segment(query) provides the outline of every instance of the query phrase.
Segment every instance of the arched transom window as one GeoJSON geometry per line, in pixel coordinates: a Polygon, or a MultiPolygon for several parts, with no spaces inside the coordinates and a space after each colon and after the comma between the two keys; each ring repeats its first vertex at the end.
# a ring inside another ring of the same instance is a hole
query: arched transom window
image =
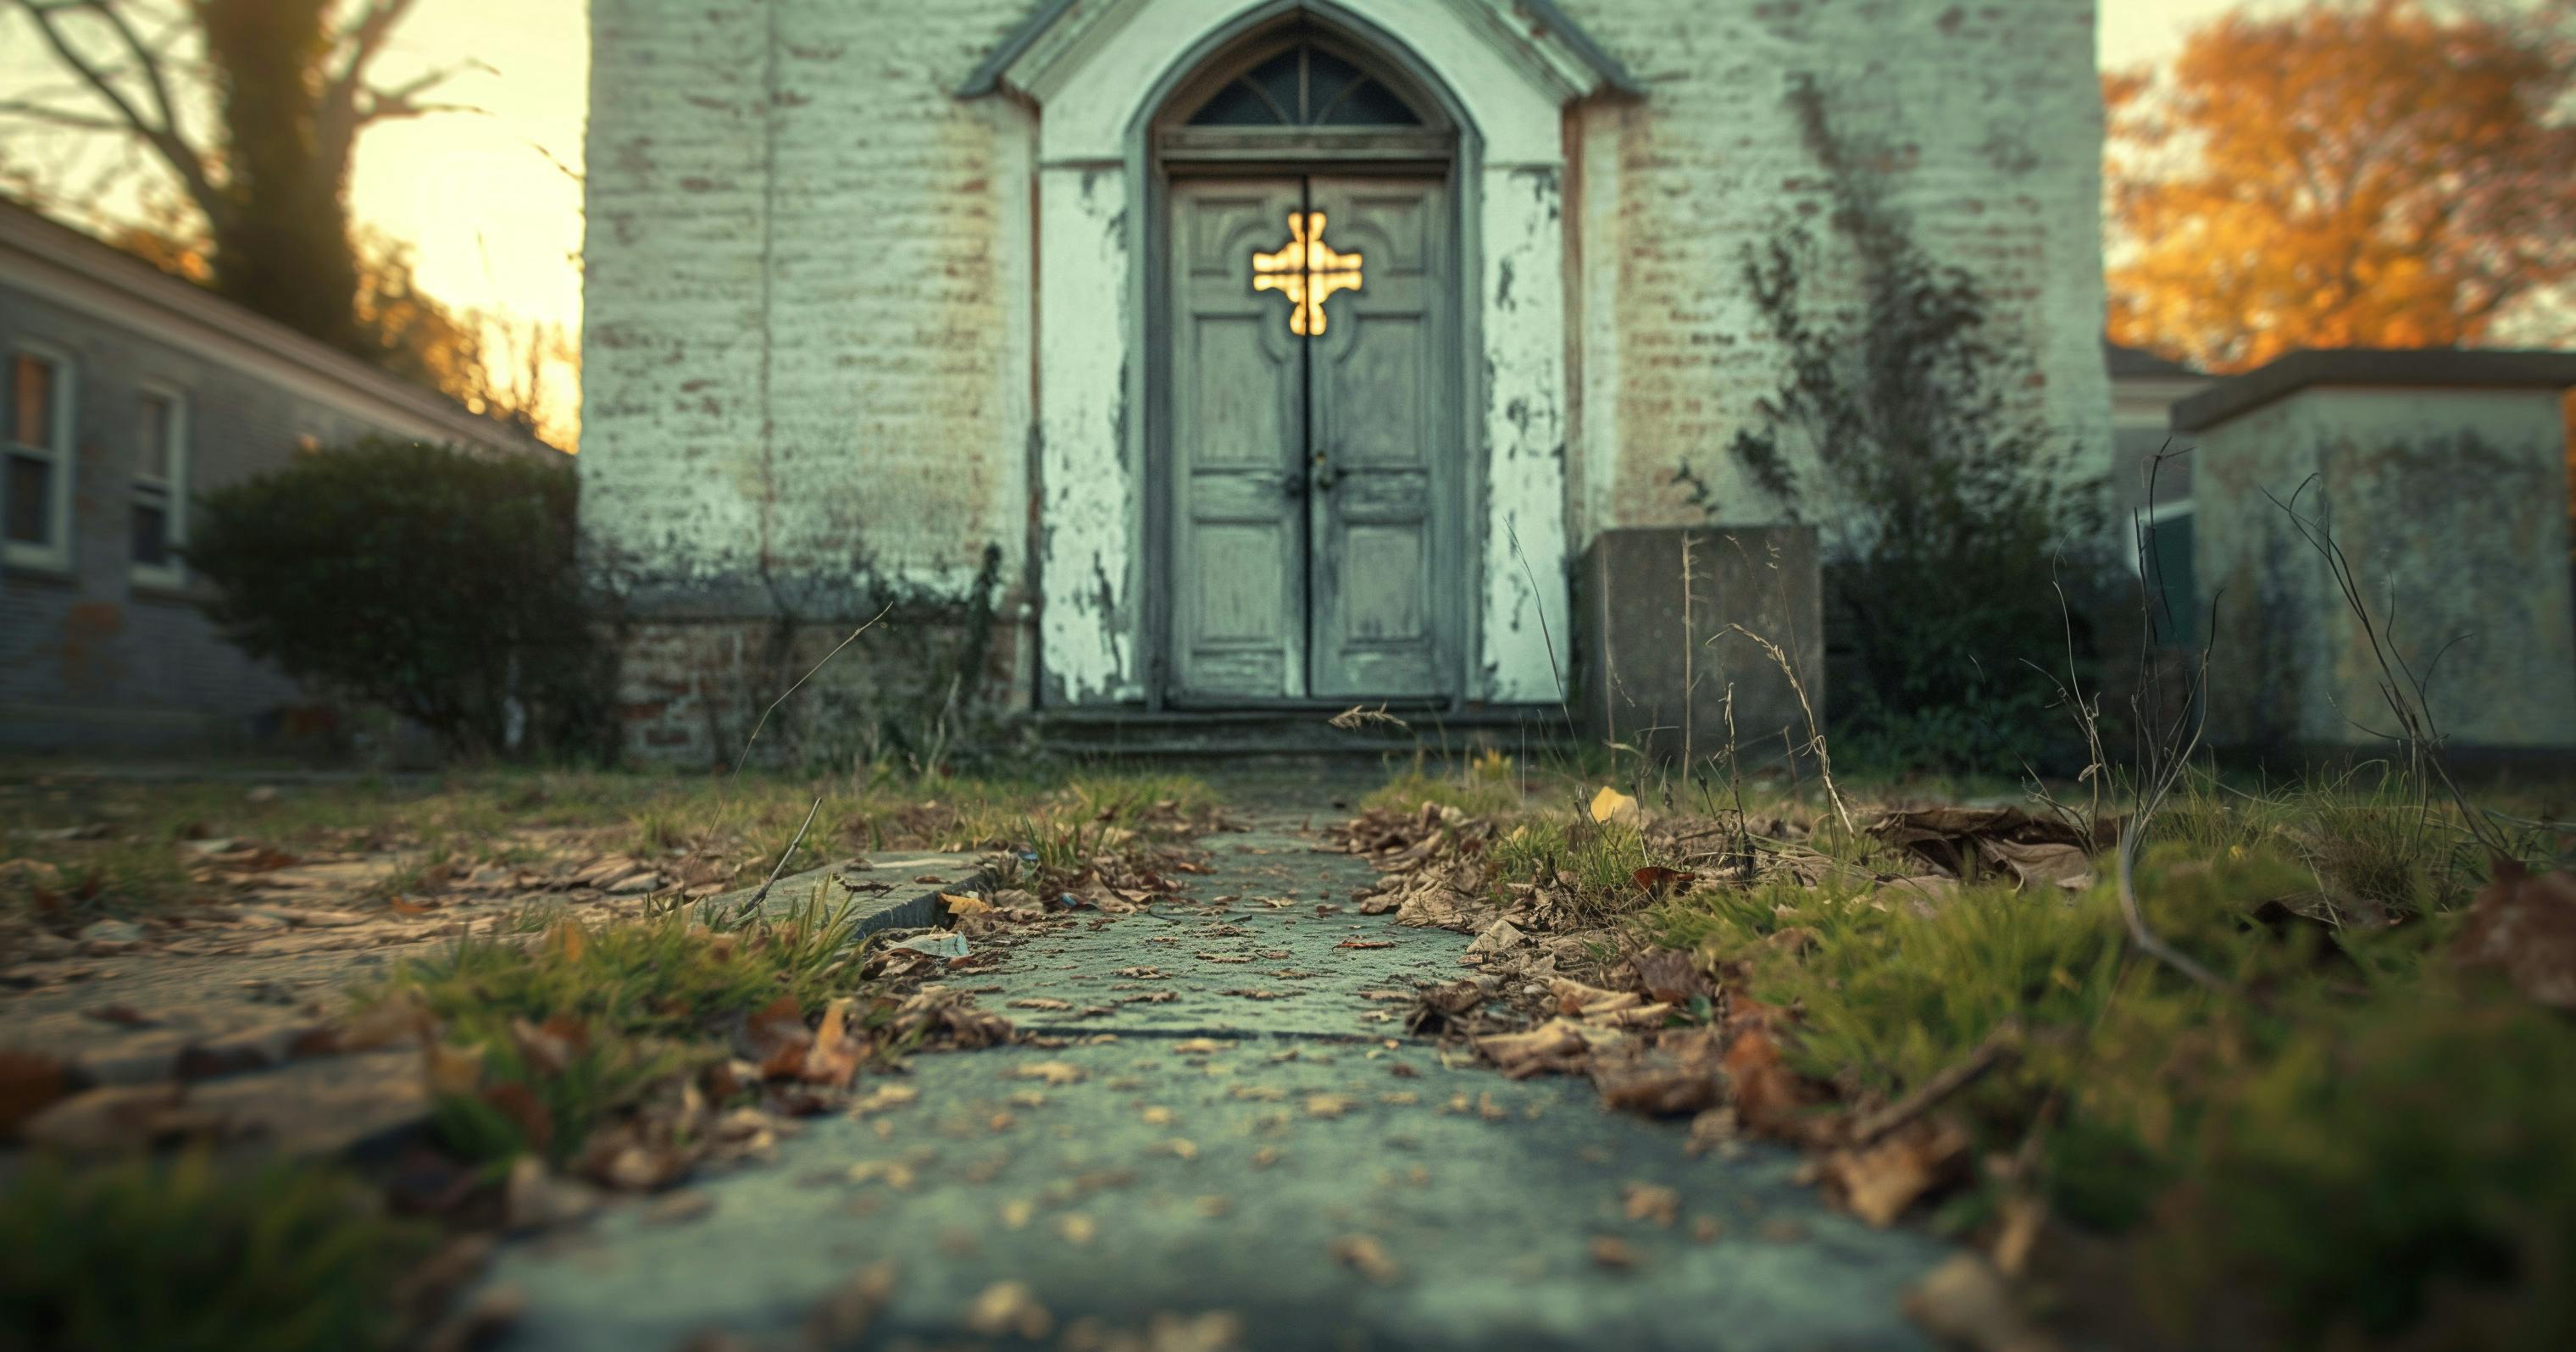
{"type": "Polygon", "coordinates": [[[1185,121],[1195,127],[1422,127],[1427,120],[1400,95],[1344,58],[1312,42],[1300,40],[1219,87],[1185,121]]]}

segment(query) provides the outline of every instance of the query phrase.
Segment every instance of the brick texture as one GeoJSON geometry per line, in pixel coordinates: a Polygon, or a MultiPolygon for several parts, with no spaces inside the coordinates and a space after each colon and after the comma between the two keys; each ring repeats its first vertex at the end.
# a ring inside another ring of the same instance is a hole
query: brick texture
{"type": "MultiPolygon", "coordinates": [[[[637,570],[648,614],[691,614],[712,625],[785,610],[798,624],[837,620],[881,578],[958,594],[988,544],[1004,551],[1002,614],[1025,625],[1036,485],[1029,482],[1032,291],[1029,113],[1002,99],[960,102],[952,90],[1036,0],[594,0],[583,475],[585,526],[602,549],[637,570]]],[[[1788,215],[1821,213],[1830,190],[1786,98],[1795,76],[1812,77],[1838,130],[1889,152],[1891,192],[1937,257],[1973,269],[2039,365],[2023,396],[2056,427],[2108,458],[2093,0],[1563,0],[1563,8],[1641,78],[1648,97],[1575,109],[1566,137],[1575,180],[1610,184],[1614,202],[1586,207],[1568,284],[1590,306],[1572,357],[1616,368],[1608,389],[1579,385],[1572,459],[1574,540],[1604,528],[1698,522],[1672,474],[1686,459],[1717,494],[1721,519],[1748,524],[1777,518],[1726,463],[1722,450],[1781,372],[1741,280],[1741,253],[1788,215]]],[[[690,660],[724,666],[714,649],[678,642],[636,648],[637,681],[685,685],[690,660]]],[[[700,737],[668,700],[638,723],[640,748],[700,737]]]]}

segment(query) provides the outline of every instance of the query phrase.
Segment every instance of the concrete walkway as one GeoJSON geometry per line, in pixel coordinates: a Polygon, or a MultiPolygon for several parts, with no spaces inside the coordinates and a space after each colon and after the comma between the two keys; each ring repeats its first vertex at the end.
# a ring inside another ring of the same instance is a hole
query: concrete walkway
{"type": "Polygon", "coordinates": [[[625,1206],[587,1227],[507,1249],[491,1278],[523,1292],[527,1308],[500,1347],[634,1352],[720,1332],[745,1340],[699,1347],[1112,1347],[1162,1318],[1229,1313],[1248,1348],[1876,1349],[1926,1346],[1898,1314],[1898,1292],[1944,1252],[1921,1234],[1872,1231],[1815,1203],[1785,1152],[1754,1148],[1732,1159],[1687,1157],[1680,1126],[1603,1112],[1587,1082],[1512,1082],[1402,1030],[1414,983],[1455,978],[1466,937],[1357,916],[1349,895],[1370,879],[1362,862],[1320,850],[1298,814],[1203,841],[1211,868],[1183,903],[1012,941],[1000,967],[955,980],[1026,1030],[1065,1037],[1066,1045],[926,1056],[868,1111],[812,1121],[769,1165],[694,1184],[699,1200],[625,1206]],[[799,1335],[811,1313],[859,1270],[890,1259],[896,1274],[864,1336],[809,1343],[799,1335]]]}

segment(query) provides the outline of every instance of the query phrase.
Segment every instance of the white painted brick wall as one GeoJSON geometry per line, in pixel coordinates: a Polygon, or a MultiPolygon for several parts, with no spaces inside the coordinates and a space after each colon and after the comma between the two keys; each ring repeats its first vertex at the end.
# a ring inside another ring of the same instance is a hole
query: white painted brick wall
{"type": "Polygon", "coordinates": [[[963,583],[988,543],[1002,546],[1015,576],[1025,537],[1027,276],[1006,251],[1003,214],[1027,204],[1025,133],[1013,108],[957,103],[950,91],[1021,13],[1016,0],[596,0],[588,179],[585,522],[597,540],[678,581],[756,572],[830,576],[863,554],[895,577],[963,583]]]}
{"type": "Polygon", "coordinates": [[[1683,458],[1716,490],[1724,520],[1768,521],[1772,507],[1745,483],[1723,449],[1780,379],[1776,353],[1742,283],[1742,248],[1765,237],[1782,210],[1823,212],[1829,192],[1785,98],[1793,74],[1814,74],[1838,133],[1914,153],[1892,180],[1892,202],[1912,215],[1934,256],[1979,272],[1998,308],[2024,324],[2039,363],[2047,421],[2108,459],[2108,388],[2098,347],[2104,316],[2099,240],[2101,113],[2095,63],[2095,0],[1997,0],[1977,5],[1933,0],[1563,0],[1562,8],[1624,62],[1649,91],[1642,104],[1592,106],[1581,113],[1582,172],[1595,195],[1583,205],[1582,266],[1617,271],[1584,285],[1586,398],[1579,410],[1579,540],[1606,526],[1687,524],[1702,519],[1671,475],[1683,458]]]}
{"type": "MultiPolygon", "coordinates": [[[[1029,113],[1000,98],[961,104],[952,90],[1036,0],[594,0],[584,446],[585,522],[595,537],[674,579],[740,577],[759,568],[829,576],[860,551],[912,578],[960,579],[995,542],[1018,583],[1028,530],[1033,276],[1029,113]]],[[[2100,364],[2099,143],[2092,0],[1562,0],[1565,8],[1645,83],[1646,100],[1583,108],[1569,129],[1579,226],[1573,532],[1699,520],[1670,477],[1685,456],[1716,488],[1731,520],[1768,515],[1727,468],[1722,449],[1778,373],[1740,279],[1741,252],[1785,209],[1821,208],[1827,192],[1784,98],[1793,72],[1815,73],[1842,128],[1910,151],[1896,190],[1937,255],[1980,270],[2041,352],[2043,406],[2054,424],[2108,452],[2108,390],[2100,364]]]]}

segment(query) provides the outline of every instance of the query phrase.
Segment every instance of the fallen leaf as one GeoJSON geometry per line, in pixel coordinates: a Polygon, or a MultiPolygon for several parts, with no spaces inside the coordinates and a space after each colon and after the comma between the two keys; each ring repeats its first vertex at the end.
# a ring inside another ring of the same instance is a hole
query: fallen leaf
{"type": "Polygon", "coordinates": [[[844,996],[830,1003],[807,1051],[798,1075],[805,1082],[836,1087],[848,1083],[868,1056],[870,1047],[866,1038],[850,1026],[857,1002],[844,996]]]}
{"type": "Polygon", "coordinates": [[[1378,1240],[1368,1235],[1354,1234],[1332,1240],[1329,1251],[1333,1259],[1352,1269],[1366,1279],[1380,1285],[1389,1285],[1401,1279],[1402,1271],[1388,1256],[1378,1240]]]}
{"type": "Polygon", "coordinates": [[[1660,895],[1695,880],[1695,873],[1662,866],[1650,865],[1633,871],[1632,880],[1637,888],[1652,895],[1660,895]]]}
{"type": "Polygon", "coordinates": [[[1350,1096],[1333,1093],[1315,1093],[1307,1096],[1304,1101],[1304,1109],[1309,1116],[1328,1119],[1342,1117],[1355,1101],[1350,1096]]]}
{"type": "Polygon", "coordinates": [[[1393,941],[1375,940],[1346,939],[1334,946],[1340,949],[1381,949],[1395,947],[1393,941]]]}
{"type": "Polygon", "coordinates": [[[1905,1292],[1901,1306],[1908,1318],[1932,1335],[1979,1352],[2054,1352],[2059,1345],[2018,1307],[2007,1284],[1984,1259],[1972,1254],[1957,1254],[1940,1264],[1905,1292]]]}
{"type": "Polygon", "coordinates": [[[1037,1300],[1030,1287],[1019,1281],[1003,1281],[989,1286],[971,1302],[964,1321],[969,1332],[995,1337],[1015,1335],[1023,1340],[1034,1341],[1044,1338],[1053,1327],[1052,1315],[1037,1300]]]}
{"type": "Polygon", "coordinates": [[[1177,1040],[1171,1044],[1171,1051],[1177,1055],[1210,1055],[1230,1049],[1233,1044],[1204,1037],[1177,1040]]]}
{"type": "Polygon", "coordinates": [[[1060,1011],[1073,1009],[1071,1002],[1059,999],[1039,997],[1032,997],[1011,1000],[1007,1002],[1009,1007],[1044,1011],[1060,1011]]]}
{"type": "Polygon", "coordinates": [[[1060,1086],[1073,1084],[1084,1080],[1086,1073],[1082,1068],[1066,1062],[1049,1060],[1018,1067],[1011,1073],[1015,1078],[1044,1080],[1048,1085],[1060,1086]]]}
{"type": "Polygon", "coordinates": [[[1633,822],[1640,814],[1638,800],[1605,785],[1590,801],[1588,812],[1593,821],[1604,824],[1633,822]]]}
{"type": "Polygon", "coordinates": [[[1864,1150],[1837,1150],[1823,1160],[1822,1176],[1835,1187],[1853,1213],[1875,1228],[1887,1228],[1918,1199],[1963,1166],[1969,1141],[1944,1119],[1924,1118],[1898,1130],[1864,1150]]]}
{"type": "Polygon", "coordinates": [[[1686,1007],[1696,998],[1713,998],[1714,990],[1689,953],[1668,949],[1656,949],[1631,959],[1630,965],[1637,983],[1651,1000],[1686,1007]]]}
{"type": "Polygon", "coordinates": [[[805,1026],[801,1003],[792,995],[782,995],[747,1018],[743,1039],[746,1049],[765,1079],[780,1079],[796,1075],[803,1066],[807,1050],[814,1042],[814,1033],[805,1026]]]}
{"type": "Polygon", "coordinates": [[[2533,1001],[2563,1011],[2576,1011],[2576,875],[2556,870],[2534,876],[2515,860],[2498,858],[2492,862],[2489,881],[2475,894],[2451,950],[2454,962],[2464,968],[2500,970],[2517,990],[2533,1001]]]}
{"type": "Polygon", "coordinates": [[[1081,1213],[1068,1213],[1058,1218],[1057,1227],[1059,1235],[1065,1242],[1075,1245],[1086,1245],[1096,1238],[1098,1233],[1097,1223],[1090,1217],[1081,1213]]]}
{"type": "Polygon", "coordinates": [[[859,1341],[893,1297],[899,1272],[890,1261],[880,1261],[859,1269],[810,1310],[804,1323],[805,1341],[813,1346],[826,1347],[847,1345],[859,1341]]]}
{"type": "Polygon", "coordinates": [[[1679,1215],[1680,1193],[1671,1187],[1632,1181],[1623,1186],[1622,1195],[1623,1210],[1628,1220],[1645,1222],[1664,1227],[1672,1226],[1679,1215]]]}
{"type": "Polygon", "coordinates": [[[952,916],[978,915],[991,912],[994,908],[989,902],[977,897],[942,892],[938,896],[952,916]]]}
{"type": "Polygon", "coordinates": [[[0,1138],[14,1137],[21,1125],[70,1093],[70,1083],[66,1065],[54,1058],[18,1049],[0,1048],[0,1138]]]}
{"type": "Polygon", "coordinates": [[[1589,1247],[1590,1256],[1596,1265],[1607,1269],[1624,1270],[1635,1268],[1638,1260],[1632,1248],[1623,1240],[1615,1236],[1604,1235],[1592,1237],[1589,1247]]]}

